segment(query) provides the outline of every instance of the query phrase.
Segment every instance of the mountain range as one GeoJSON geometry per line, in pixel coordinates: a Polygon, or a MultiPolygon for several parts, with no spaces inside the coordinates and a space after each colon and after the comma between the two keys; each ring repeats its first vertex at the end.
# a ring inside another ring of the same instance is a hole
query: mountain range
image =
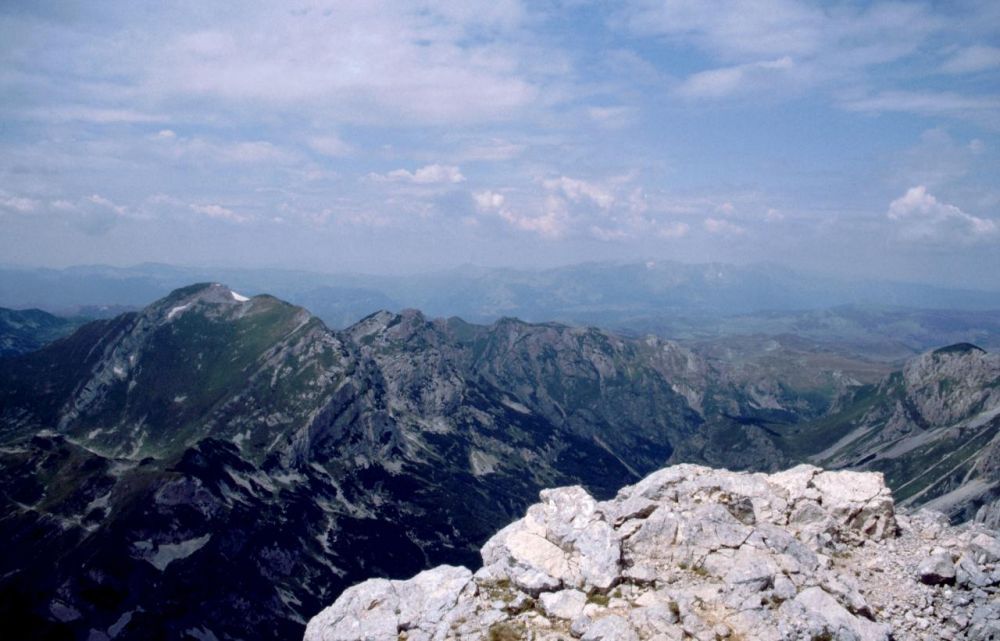
{"type": "Polygon", "coordinates": [[[654,336],[632,336],[591,328],[502,318],[489,325],[430,318],[415,310],[376,312],[337,332],[308,311],[267,295],[246,296],[216,283],[178,289],[143,309],[92,322],[41,349],[0,359],[0,532],[7,543],[0,565],[0,610],[17,638],[150,638],[259,639],[299,637],[307,620],[348,586],[372,576],[404,577],[439,563],[478,564],[478,548],[493,532],[521,514],[542,488],[579,483],[600,499],[669,462],[698,462],[735,468],[775,470],[803,460],[883,471],[913,504],[945,498],[954,519],[995,515],[999,377],[996,356],[972,345],[958,345],[921,355],[894,374],[883,361],[850,359],[794,337],[766,338],[743,354],[729,346],[693,348],[654,336]],[[928,462],[944,452],[955,457],[928,475],[928,462]]]}
{"type": "Polygon", "coordinates": [[[81,318],[65,318],[53,315],[37,309],[15,310],[0,308],[0,357],[19,354],[36,350],[48,343],[70,333],[86,321],[81,318]]]}
{"type": "MultiPolygon", "coordinates": [[[[844,306],[883,311],[919,309],[937,311],[937,323],[945,321],[952,312],[1000,310],[1000,292],[959,289],[909,283],[845,278],[797,271],[774,264],[735,265],[718,263],[688,264],[663,260],[628,263],[588,263],[536,270],[466,266],[443,271],[402,275],[331,274],[273,269],[202,268],[152,264],[130,267],[84,266],[56,270],[0,266],[0,306],[15,308],[35,307],[54,313],[108,316],[121,311],[122,305],[138,309],[193,281],[221,281],[249,294],[268,293],[309,309],[331,327],[345,328],[374,310],[416,308],[432,317],[457,315],[470,322],[489,323],[510,315],[529,321],[555,321],[620,328],[669,329],[673,338],[683,332],[704,332],[706,319],[716,331],[731,329],[723,318],[752,314],[760,328],[775,327],[781,317],[844,306]]],[[[995,317],[973,317],[997,332],[995,317]]],[[[824,321],[806,316],[798,322],[804,326],[824,321]]],[[[878,319],[856,317],[850,321],[867,325],[878,319]]]]}

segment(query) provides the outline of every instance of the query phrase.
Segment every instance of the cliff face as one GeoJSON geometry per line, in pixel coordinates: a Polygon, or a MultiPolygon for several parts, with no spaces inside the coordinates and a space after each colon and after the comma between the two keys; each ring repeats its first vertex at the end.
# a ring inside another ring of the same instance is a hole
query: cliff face
{"type": "Polygon", "coordinates": [[[823,467],[864,469],[883,473],[901,505],[922,505],[944,512],[954,521],[967,520],[976,516],[996,526],[1000,494],[1000,354],[988,353],[971,344],[957,344],[924,354],[909,361],[902,370],[884,379],[878,386],[861,394],[841,411],[816,422],[812,428],[831,444],[809,458],[823,467]]]}
{"type": "Polygon", "coordinates": [[[305,641],[423,641],[452,639],[624,641],[690,639],[818,640],[997,639],[1000,630],[1000,537],[980,524],[951,527],[942,515],[927,511],[906,515],[898,513],[880,473],[828,472],[808,465],[770,475],[737,473],[683,464],[658,471],[606,501],[597,501],[578,486],[543,491],[526,516],[498,532],[482,548],[483,567],[474,574],[462,567],[440,566],[406,581],[370,580],[346,590],[334,604],[309,621],[305,641]]]}

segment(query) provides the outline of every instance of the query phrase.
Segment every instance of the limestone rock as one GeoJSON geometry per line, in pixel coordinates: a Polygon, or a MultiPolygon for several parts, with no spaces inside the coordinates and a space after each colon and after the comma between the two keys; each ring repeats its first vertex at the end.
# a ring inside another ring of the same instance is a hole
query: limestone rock
{"type": "Polygon", "coordinates": [[[582,591],[571,589],[556,592],[543,593],[540,597],[540,603],[544,612],[550,616],[562,619],[572,620],[581,615],[588,599],[582,591]]]}
{"type": "Polygon", "coordinates": [[[586,589],[607,589],[619,578],[621,550],[613,528],[596,509],[596,502],[582,487],[572,487],[541,491],[542,503],[529,508],[527,516],[505,528],[486,543],[483,549],[484,570],[494,577],[505,577],[524,590],[533,593],[562,586],[586,589]]]}
{"type": "Polygon", "coordinates": [[[440,567],[405,581],[371,580],[349,590],[308,624],[307,641],[366,639],[373,641],[479,641],[485,638],[616,640],[747,639],[778,641],[801,639],[868,641],[939,639],[992,639],[1000,632],[1000,537],[976,522],[953,528],[938,512],[897,513],[881,474],[827,471],[804,465],[774,475],[738,473],[683,464],[658,471],[606,501],[598,502],[579,486],[544,491],[524,517],[498,532],[482,548],[483,567],[473,575],[462,568],[440,567]]]}
{"type": "Polygon", "coordinates": [[[938,585],[954,583],[956,576],[956,570],[949,554],[945,551],[941,550],[937,550],[933,554],[922,561],[918,568],[918,574],[921,581],[926,584],[931,585],[938,585]]]}
{"type": "Polygon", "coordinates": [[[306,641],[355,641],[362,638],[371,641],[398,641],[400,631],[411,631],[409,638],[443,639],[450,623],[463,609],[459,601],[462,596],[471,597],[474,592],[471,572],[464,567],[440,566],[421,573],[407,581],[370,580],[346,590],[337,601],[310,621],[305,634],[306,641]]]}

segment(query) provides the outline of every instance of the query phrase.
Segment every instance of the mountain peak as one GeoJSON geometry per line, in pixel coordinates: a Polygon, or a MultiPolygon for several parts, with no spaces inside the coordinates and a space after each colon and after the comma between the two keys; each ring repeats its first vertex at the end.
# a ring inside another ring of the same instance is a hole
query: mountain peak
{"type": "Polygon", "coordinates": [[[972,353],[977,353],[987,354],[986,350],[981,348],[976,345],[965,342],[949,345],[935,350],[931,353],[935,356],[950,354],[958,354],[962,355],[972,353]]]}
{"type": "Polygon", "coordinates": [[[225,285],[218,283],[199,283],[174,290],[168,295],[148,308],[149,313],[159,316],[165,315],[164,320],[170,321],[199,304],[230,307],[240,306],[246,303],[252,303],[253,299],[236,292],[225,285]]]}
{"type": "Polygon", "coordinates": [[[236,292],[224,284],[206,282],[175,289],[163,299],[164,301],[187,300],[201,300],[206,302],[225,303],[239,303],[248,302],[250,298],[236,292]]]}

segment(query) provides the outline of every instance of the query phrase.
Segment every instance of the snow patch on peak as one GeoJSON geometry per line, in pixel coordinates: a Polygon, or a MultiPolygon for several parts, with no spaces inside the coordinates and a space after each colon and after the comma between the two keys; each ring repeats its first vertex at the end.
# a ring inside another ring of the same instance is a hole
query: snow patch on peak
{"type": "Polygon", "coordinates": [[[186,310],[191,307],[192,303],[190,302],[185,304],[173,307],[168,312],[167,316],[167,320],[171,320],[178,314],[186,310]]]}
{"type": "Polygon", "coordinates": [[[250,300],[249,297],[244,296],[234,291],[230,291],[232,298],[238,302],[242,303],[250,300]]]}

